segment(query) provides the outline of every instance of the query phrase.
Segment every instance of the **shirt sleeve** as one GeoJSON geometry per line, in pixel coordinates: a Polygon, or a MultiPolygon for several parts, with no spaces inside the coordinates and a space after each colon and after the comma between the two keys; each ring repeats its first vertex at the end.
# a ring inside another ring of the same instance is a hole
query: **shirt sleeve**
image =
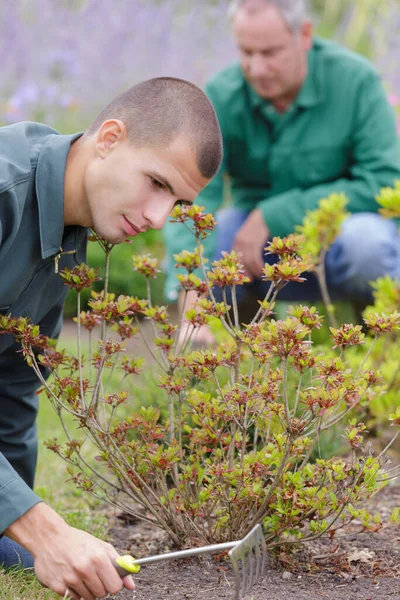
{"type": "MultiPolygon", "coordinates": [[[[18,421],[15,425],[16,434],[20,437],[21,446],[32,435],[27,428],[25,436],[22,432],[34,415],[37,401],[35,394],[39,384],[38,378],[31,367],[24,361],[22,354],[18,352],[19,347],[15,342],[0,355],[0,402],[3,418],[10,422],[14,418],[18,406],[18,421]]],[[[0,533],[41,500],[30,487],[29,475],[31,471],[31,465],[26,465],[26,473],[17,472],[1,452],[0,457],[0,533]]],[[[32,458],[32,463],[36,459],[32,458]]]]}
{"type": "MultiPolygon", "coordinates": [[[[194,236],[187,228],[184,224],[167,222],[166,226],[162,229],[166,248],[166,273],[165,296],[168,301],[173,301],[177,299],[178,295],[178,282],[176,276],[179,273],[186,273],[184,269],[179,269],[175,268],[175,261],[172,255],[180,253],[183,250],[193,251],[196,246],[196,240],[194,236]]],[[[194,202],[200,206],[204,206],[205,213],[212,213],[215,217],[215,213],[222,204],[224,187],[224,178],[227,172],[227,139],[228,135],[227,130],[226,119],[221,101],[219,100],[217,90],[212,86],[206,86],[205,92],[212,103],[217,114],[224,142],[224,154],[222,163],[220,169],[211,181],[198,196],[194,202]]],[[[215,232],[211,232],[207,239],[202,242],[204,249],[204,257],[208,260],[207,267],[214,256],[215,238],[215,232]]],[[[203,275],[199,269],[195,274],[201,277],[203,275]]]]}
{"type": "Polygon", "coordinates": [[[14,522],[34,506],[42,501],[16,472],[1,452],[0,455],[0,535],[14,522]]]}
{"type": "MultiPolygon", "coordinates": [[[[40,383],[33,369],[27,364],[19,350],[18,344],[14,343],[0,355],[0,406],[6,415],[7,403],[21,401],[20,421],[22,422],[26,414],[36,410],[36,400],[35,396],[40,383]]],[[[0,534],[31,508],[42,500],[34,492],[22,476],[17,473],[2,453],[0,453],[0,534]]],[[[40,323],[40,329],[43,334],[55,338],[59,337],[62,321],[62,304],[53,307],[40,323]]],[[[46,369],[42,369],[43,374],[46,378],[50,372],[46,369]]]]}
{"type": "Polygon", "coordinates": [[[379,207],[375,199],[381,188],[393,185],[396,179],[400,179],[399,148],[395,116],[379,77],[374,73],[370,73],[361,85],[357,97],[358,101],[354,111],[354,126],[352,138],[352,162],[347,176],[332,182],[305,189],[296,188],[259,202],[258,207],[261,211],[272,236],[285,236],[294,231],[296,225],[301,224],[306,213],[318,207],[320,199],[325,198],[332,193],[345,193],[349,201],[347,208],[351,213],[366,212],[377,212],[379,207]]]}

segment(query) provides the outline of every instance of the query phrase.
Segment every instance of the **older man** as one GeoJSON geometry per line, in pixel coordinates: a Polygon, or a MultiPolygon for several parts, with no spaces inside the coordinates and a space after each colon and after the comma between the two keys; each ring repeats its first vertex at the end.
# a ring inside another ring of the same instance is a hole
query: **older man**
{"type": "MultiPolygon", "coordinates": [[[[55,269],[71,268],[85,259],[87,228],[93,228],[108,242],[118,243],[150,228],[162,228],[175,203],[191,203],[218,170],[222,155],[222,140],[214,109],[204,93],[191,83],[174,78],[157,78],[138,84],[111,102],[98,116],[85,134],[62,135],[40,123],[20,123],[0,129],[0,312],[17,316],[29,316],[32,322],[39,324],[43,334],[56,338],[60,330],[63,305],[67,291],[55,269]]],[[[37,450],[36,419],[39,381],[33,370],[24,361],[20,346],[4,334],[0,339],[0,538],[0,565],[13,566],[20,558],[23,566],[33,566],[40,581],[59,594],[74,599],[94,600],[119,591],[123,584],[111,561],[119,555],[111,545],[70,526],[33,492],[37,450]]],[[[130,576],[123,581],[126,588],[133,589],[133,582],[130,576]]]]}
{"type": "MultiPolygon", "coordinates": [[[[267,240],[276,235],[283,236],[293,232],[307,211],[317,208],[320,199],[334,192],[344,192],[349,200],[348,208],[352,215],[344,225],[341,235],[327,255],[326,268],[328,284],[333,297],[367,302],[371,296],[370,282],[383,274],[400,277],[400,243],[395,224],[381,218],[377,213],[376,195],[382,186],[391,186],[400,175],[399,152],[394,114],[388,102],[378,74],[368,61],[334,43],[314,37],[312,24],[306,13],[304,0],[236,0],[231,7],[232,28],[239,54],[239,61],[215,76],[206,86],[206,91],[217,112],[224,140],[224,162],[218,174],[195,201],[214,214],[222,206],[225,182],[229,180],[233,205],[217,213],[217,234],[206,243],[205,254],[210,259],[219,257],[222,250],[234,249],[241,253],[244,266],[251,279],[251,287],[260,298],[264,296],[268,285],[259,279],[264,261],[271,260],[262,253],[267,240]]],[[[193,247],[193,240],[183,228],[178,232],[176,223],[165,228],[169,259],[167,296],[171,301],[177,298],[172,255],[182,249],[193,247]]],[[[319,299],[318,285],[311,275],[305,285],[291,284],[279,295],[281,299],[296,300],[319,299]]],[[[210,340],[207,330],[203,328],[199,339],[210,340]]]]}

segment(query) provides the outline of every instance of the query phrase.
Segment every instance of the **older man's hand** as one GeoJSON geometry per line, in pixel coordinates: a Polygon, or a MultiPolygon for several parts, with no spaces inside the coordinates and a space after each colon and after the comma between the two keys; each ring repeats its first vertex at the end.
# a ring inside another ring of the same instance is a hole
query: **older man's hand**
{"type": "Polygon", "coordinates": [[[240,260],[244,267],[246,275],[252,280],[260,278],[264,266],[264,262],[262,257],[264,248],[269,238],[269,231],[264,219],[263,215],[260,209],[254,209],[250,214],[236,235],[233,248],[239,256],[240,260]]]}

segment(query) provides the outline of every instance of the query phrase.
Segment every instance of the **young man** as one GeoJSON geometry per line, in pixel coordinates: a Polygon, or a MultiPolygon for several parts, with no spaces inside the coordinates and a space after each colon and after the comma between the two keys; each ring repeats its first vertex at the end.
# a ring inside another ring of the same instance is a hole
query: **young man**
{"type": "MultiPolygon", "coordinates": [[[[222,159],[222,139],[214,109],[204,93],[191,83],[172,78],[157,78],[137,85],[117,98],[103,110],[85,134],[61,135],[43,124],[21,123],[0,129],[0,312],[17,316],[27,315],[46,335],[57,337],[61,328],[62,310],[67,291],[56,272],[55,266],[71,268],[85,259],[87,228],[93,228],[106,240],[116,244],[151,228],[162,228],[175,203],[191,203],[218,170],[222,159]]],[[[33,492],[37,448],[36,419],[38,399],[36,393],[39,383],[32,369],[26,364],[10,336],[0,336],[0,532],[5,536],[0,541],[0,564],[18,564],[19,555],[26,567],[34,564],[36,575],[42,583],[59,594],[78,599],[92,600],[116,593],[125,585],[129,590],[135,588],[131,576],[122,581],[111,563],[118,553],[112,546],[69,526],[33,492]]]]}
{"type": "MultiPolygon", "coordinates": [[[[219,173],[195,201],[214,214],[222,205],[225,176],[229,178],[233,206],[218,213],[215,237],[205,241],[205,255],[210,260],[219,258],[222,250],[240,252],[254,293],[260,298],[264,297],[268,285],[260,279],[263,263],[272,259],[262,253],[268,239],[289,234],[301,223],[307,211],[317,208],[319,200],[334,192],[344,192],[349,199],[348,210],[353,214],[344,224],[341,235],[328,254],[326,261],[327,280],[333,298],[367,302],[371,296],[370,281],[386,274],[400,278],[400,242],[395,223],[380,218],[375,196],[383,186],[391,186],[400,176],[399,151],[395,119],[379,77],[372,65],[361,57],[333,43],[313,37],[312,25],[306,13],[304,0],[235,0],[231,7],[232,26],[239,53],[239,61],[215,76],[205,88],[215,108],[220,122],[224,143],[224,161],[219,173]]],[[[171,301],[177,297],[173,254],[193,245],[192,237],[179,225],[169,224],[165,231],[169,260],[167,296],[171,301]]],[[[278,297],[285,300],[315,300],[320,297],[316,280],[308,274],[306,284],[289,284],[278,297]]],[[[212,339],[204,327],[196,340],[208,342],[212,339]]]]}

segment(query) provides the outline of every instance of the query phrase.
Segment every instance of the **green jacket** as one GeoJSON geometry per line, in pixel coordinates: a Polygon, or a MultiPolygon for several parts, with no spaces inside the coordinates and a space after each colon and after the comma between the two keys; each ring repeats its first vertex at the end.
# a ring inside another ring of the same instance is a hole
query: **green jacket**
{"type": "MultiPolygon", "coordinates": [[[[0,129],[0,313],[29,317],[48,336],[57,337],[61,327],[63,305],[68,290],[55,271],[55,257],[60,250],[76,252],[60,255],[59,270],[85,261],[87,230],[80,227],[64,227],[64,175],[67,156],[71,144],[80,134],[62,136],[47,126],[34,123],[21,123],[0,129]]],[[[34,426],[24,433],[26,423],[33,421],[36,416],[39,381],[32,368],[26,364],[11,335],[0,335],[0,428],[6,423],[9,434],[13,431],[11,445],[15,444],[14,454],[18,454],[18,448],[31,443],[36,434],[34,426]]],[[[36,455],[33,450],[27,464],[20,465],[17,472],[0,451],[0,533],[41,499],[32,491],[36,455]]],[[[0,438],[0,450],[8,441],[0,438]]]]}
{"type": "MultiPolygon", "coordinates": [[[[382,186],[391,186],[400,175],[399,152],[395,116],[377,73],[372,64],[360,56],[334,43],[316,38],[309,54],[309,71],[305,82],[292,106],[282,115],[276,112],[273,106],[258,96],[244,78],[239,64],[234,64],[215,76],[205,88],[218,116],[224,141],[224,159],[220,171],[195,201],[213,214],[223,203],[225,181],[230,183],[232,204],[250,211],[257,207],[261,210],[272,236],[284,236],[294,231],[296,225],[301,223],[307,211],[315,209],[321,199],[334,192],[344,192],[349,198],[348,208],[352,213],[377,210],[376,195],[382,186]]],[[[169,300],[177,298],[174,254],[194,247],[194,237],[181,225],[169,223],[164,231],[167,250],[168,268],[166,295],[169,300]]],[[[213,235],[205,243],[205,254],[208,259],[213,257],[213,235]]]]}

